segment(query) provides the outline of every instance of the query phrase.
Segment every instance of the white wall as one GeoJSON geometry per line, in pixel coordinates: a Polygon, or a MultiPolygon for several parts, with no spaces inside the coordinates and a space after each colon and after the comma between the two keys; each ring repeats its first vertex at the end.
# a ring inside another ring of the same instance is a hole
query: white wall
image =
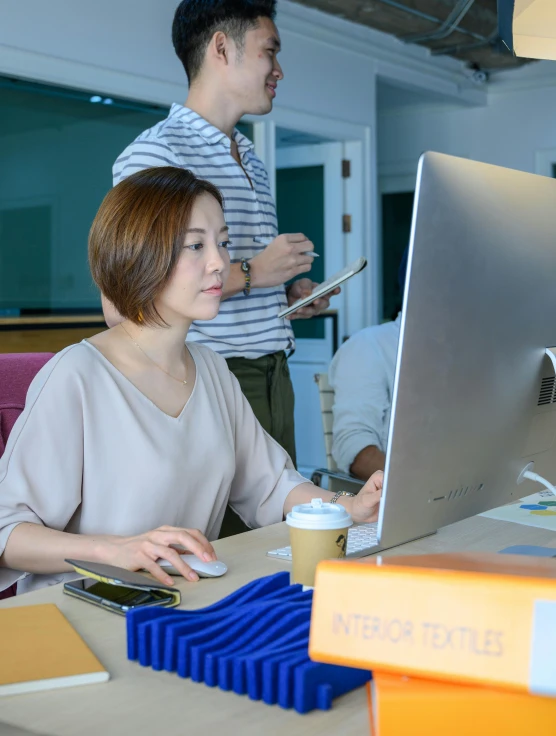
{"type": "Polygon", "coordinates": [[[479,161],[536,173],[537,154],[543,150],[556,148],[556,85],[490,95],[488,106],[469,109],[402,109],[378,115],[378,164],[381,177],[401,177],[415,174],[419,155],[428,150],[466,157],[479,161]]]}
{"type": "MultiPolygon", "coordinates": [[[[97,0],[93,3],[82,0],[5,0],[0,5],[0,73],[17,72],[22,76],[76,86],[108,93],[165,103],[182,100],[185,94],[185,76],[171,46],[171,20],[179,0],[97,0]]],[[[461,65],[450,59],[431,59],[423,48],[404,45],[392,37],[283,0],[279,0],[278,22],[284,47],[281,57],[287,76],[279,90],[277,105],[363,124],[372,124],[374,109],[372,83],[376,66],[380,73],[414,80],[418,85],[430,85],[454,98],[480,103],[481,96],[463,75],[461,65]]]]}
{"type": "Polygon", "coordinates": [[[0,72],[7,72],[11,69],[29,78],[104,92],[108,94],[120,94],[134,97],[138,88],[138,80],[144,80],[143,89],[155,102],[168,102],[168,95],[174,92],[183,95],[185,87],[183,70],[171,47],[171,22],[176,0],[96,0],[92,3],[85,0],[5,0],[0,5],[0,72]]]}
{"type": "MultiPolygon", "coordinates": [[[[113,94],[117,84],[119,93],[132,97],[148,94],[150,99],[161,102],[184,101],[186,93],[186,78],[180,63],[174,53],[171,42],[171,22],[178,0],[97,0],[93,3],[76,0],[10,0],[0,5],[0,45],[4,46],[4,61],[8,62],[8,50],[12,50],[15,64],[18,51],[34,54],[36,65],[33,77],[40,78],[51,72],[59,83],[82,79],[89,88],[113,94]],[[160,85],[154,99],[152,93],[153,82],[160,85]],[[59,62],[66,62],[66,74],[62,72],[63,65],[59,62]]],[[[301,33],[284,30],[282,58],[286,72],[286,79],[279,89],[279,105],[367,124],[372,119],[374,102],[371,95],[365,93],[368,81],[374,72],[371,59],[358,60],[354,65],[352,52],[339,50],[330,55],[325,43],[308,38],[301,33]],[[345,78],[350,78],[354,86],[345,84],[345,78]],[[335,100],[334,110],[330,105],[331,98],[335,100]]]]}

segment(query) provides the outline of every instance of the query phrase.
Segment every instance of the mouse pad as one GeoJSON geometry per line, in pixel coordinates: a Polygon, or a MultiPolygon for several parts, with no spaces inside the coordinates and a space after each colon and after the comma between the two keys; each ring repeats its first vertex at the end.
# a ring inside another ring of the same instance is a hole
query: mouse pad
{"type": "Polygon", "coordinates": [[[541,557],[556,557],[556,548],[531,545],[514,545],[501,550],[500,549],[500,554],[514,554],[541,557]]]}
{"type": "Polygon", "coordinates": [[[546,529],[556,532],[556,497],[548,490],[544,490],[521,499],[516,503],[511,504],[490,510],[480,514],[481,516],[492,519],[517,523],[523,525],[546,529]]]}

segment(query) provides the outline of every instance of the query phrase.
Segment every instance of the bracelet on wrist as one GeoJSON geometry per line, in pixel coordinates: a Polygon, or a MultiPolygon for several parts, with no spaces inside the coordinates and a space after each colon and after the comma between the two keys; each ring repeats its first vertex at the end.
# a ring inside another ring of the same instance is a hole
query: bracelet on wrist
{"type": "Polygon", "coordinates": [[[249,296],[251,288],[251,268],[250,264],[248,260],[242,257],[241,262],[241,269],[244,275],[245,281],[245,285],[243,291],[244,296],[249,296]]]}
{"type": "Polygon", "coordinates": [[[335,493],[333,497],[330,501],[330,503],[337,503],[340,497],[354,497],[355,495],[354,493],[342,490],[335,493]]]}

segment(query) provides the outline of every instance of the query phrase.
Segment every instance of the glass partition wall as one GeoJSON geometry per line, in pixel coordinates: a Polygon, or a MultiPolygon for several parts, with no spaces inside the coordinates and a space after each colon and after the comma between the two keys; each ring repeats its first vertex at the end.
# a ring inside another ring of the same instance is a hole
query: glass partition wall
{"type": "Polygon", "coordinates": [[[95,312],[100,309],[100,300],[89,273],[87,262],[87,240],[89,228],[100,203],[112,184],[112,165],[119,154],[140,133],[167,116],[167,108],[105,97],[97,94],[0,77],[0,316],[34,314],[95,312]]]}

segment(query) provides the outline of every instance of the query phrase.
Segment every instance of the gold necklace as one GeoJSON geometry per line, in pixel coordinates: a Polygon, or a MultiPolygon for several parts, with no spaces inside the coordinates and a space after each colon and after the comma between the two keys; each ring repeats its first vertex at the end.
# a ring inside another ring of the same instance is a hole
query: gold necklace
{"type": "MultiPolygon", "coordinates": [[[[177,378],[164,369],[149,356],[132,337],[120,321],[120,325],[126,334],[132,342],[145,356],[148,360],[160,370],[170,377],[174,380],[179,382],[184,385],[187,385],[187,380],[183,379],[177,378]]],[[[187,376],[187,370],[186,372],[186,378],[187,376]]]]}

